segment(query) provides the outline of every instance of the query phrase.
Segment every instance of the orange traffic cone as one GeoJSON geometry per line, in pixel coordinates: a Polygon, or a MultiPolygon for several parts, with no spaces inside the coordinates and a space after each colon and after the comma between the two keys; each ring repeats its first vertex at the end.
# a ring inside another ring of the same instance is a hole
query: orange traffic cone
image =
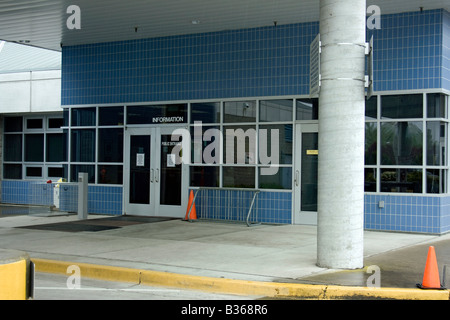
{"type": "Polygon", "coordinates": [[[438,267],[434,246],[429,246],[428,254],[422,284],[416,285],[420,288],[425,289],[442,289],[440,281],[438,267]]]}
{"type": "Polygon", "coordinates": [[[192,208],[190,214],[190,220],[196,220],[197,218],[195,204],[195,202],[193,202],[194,198],[194,195],[192,189],[190,192],[188,204],[186,214],[185,216],[185,220],[189,220],[189,215],[188,217],[189,211],[189,210],[191,207],[192,204],[192,208]]]}

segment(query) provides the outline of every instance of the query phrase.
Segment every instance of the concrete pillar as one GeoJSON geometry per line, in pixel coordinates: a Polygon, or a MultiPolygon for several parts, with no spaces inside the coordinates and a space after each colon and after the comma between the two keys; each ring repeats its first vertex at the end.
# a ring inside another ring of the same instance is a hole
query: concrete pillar
{"type": "Polygon", "coordinates": [[[363,267],[363,229],[364,207],[364,135],[365,131],[364,116],[365,103],[364,88],[366,0],[320,0],[320,33],[322,49],[321,58],[321,87],[319,97],[319,154],[318,177],[318,223],[317,246],[317,264],[322,267],[329,268],[358,269],[363,267]]]}

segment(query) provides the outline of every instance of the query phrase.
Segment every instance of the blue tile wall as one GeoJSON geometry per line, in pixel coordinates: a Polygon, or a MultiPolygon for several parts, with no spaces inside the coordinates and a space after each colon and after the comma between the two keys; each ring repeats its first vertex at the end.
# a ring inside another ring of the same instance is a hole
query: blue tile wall
{"type": "MultiPolygon", "coordinates": [[[[309,94],[309,45],[319,30],[319,22],[312,22],[273,27],[269,27],[157,38],[65,47],[62,51],[62,105],[140,102],[287,95],[309,94]]],[[[448,56],[449,13],[443,10],[382,15],[381,30],[368,30],[367,37],[374,36],[374,85],[376,91],[422,89],[447,87],[449,65],[448,56]]]]}
{"type": "Polygon", "coordinates": [[[365,199],[365,229],[370,230],[397,231],[406,232],[423,233],[440,234],[450,231],[450,197],[440,196],[410,196],[408,195],[366,194],[365,199]],[[380,201],[384,201],[384,209],[379,206],[380,201]]]}
{"type": "MultiPolygon", "coordinates": [[[[195,201],[197,217],[201,219],[236,221],[246,221],[247,215],[254,196],[254,191],[244,191],[219,189],[209,190],[200,190],[195,201]]],[[[290,224],[292,212],[292,194],[289,192],[277,192],[261,191],[257,196],[250,217],[250,222],[272,223],[279,224],[290,224]]]]}
{"type": "MultiPolygon", "coordinates": [[[[54,187],[58,184],[49,184],[30,181],[11,181],[7,180],[2,182],[2,203],[36,205],[50,206],[54,204],[54,187]]],[[[122,204],[123,190],[122,186],[96,186],[89,186],[88,193],[88,212],[91,214],[118,215],[122,215],[122,204]]],[[[60,184],[60,211],[77,212],[78,200],[78,187],[74,184],[60,184]]]]}
{"type": "Polygon", "coordinates": [[[443,19],[443,44],[442,48],[443,52],[442,57],[442,87],[447,90],[450,90],[450,12],[444,10],[443,19]]]}
{"type": "Polygon", "coordinates": [[[62,74],[62,105],[78,104],[159,101],[257,96],[290,95],[301,93],[307,94],[309,90],[309,53],[310,43],[318,32],[318,23],[308,23],[291,25],[168,37],[69,47],[63,47],[62,74]]]}
{"type": "Polygon", "coordinates": [[[367,42],[373,34],[374,40],[374,85],[375,91],[442,88],[442,17],[445,11],[441,10],[432,10],[430,11],[383,15],[381,17],[381,28],[377,30],[367,30],[367,42]]]}
{"type": "MultiPolygon", "coordinates": [[[[91,214],[114,215],[122,215],[123,211],[122,201],[123,195],[123,190],[122,186],[108,186],[90,185],[88,188],[88,213],[91,214]]],[[[60,207],[62,211],[77,212],[78,204],[78,189],[76,185],[72,184],[65,184],[61,186],[60,197],[60,207]]]]}

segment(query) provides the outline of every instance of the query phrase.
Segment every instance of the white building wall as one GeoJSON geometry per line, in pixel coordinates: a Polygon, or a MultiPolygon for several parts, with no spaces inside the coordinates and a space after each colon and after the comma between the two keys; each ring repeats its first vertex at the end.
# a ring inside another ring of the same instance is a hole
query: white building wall
{"type": "Polygon", "coordinates": [[[15,113],[42,112],[54,112],[62,111],[61,106],[61,70],[52,70],[50,71],[38,71],[14,73],[0,74],[0,114],[15,113]]]}

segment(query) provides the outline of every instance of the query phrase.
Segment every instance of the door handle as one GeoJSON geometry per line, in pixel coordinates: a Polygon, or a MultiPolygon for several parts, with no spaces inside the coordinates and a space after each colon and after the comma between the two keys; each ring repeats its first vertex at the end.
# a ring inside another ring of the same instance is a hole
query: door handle
{"type": "Polygon", "coordinates": [[[159,177],[159,169],[156,169],[156,171],[155,182],[158,183],[159,177]]]}
{"type": "Polygon", "coordinates": [[[295,182],[295,186],[298,186],[299,184],[299,171],[297,170],[296,169],[294,181],[295,182]]]}
{"type": "Polygon", "coordinates": [[[151,169],[151,171],[150,182],[153,183],[154,175],[154,169],[151,169]]]}

